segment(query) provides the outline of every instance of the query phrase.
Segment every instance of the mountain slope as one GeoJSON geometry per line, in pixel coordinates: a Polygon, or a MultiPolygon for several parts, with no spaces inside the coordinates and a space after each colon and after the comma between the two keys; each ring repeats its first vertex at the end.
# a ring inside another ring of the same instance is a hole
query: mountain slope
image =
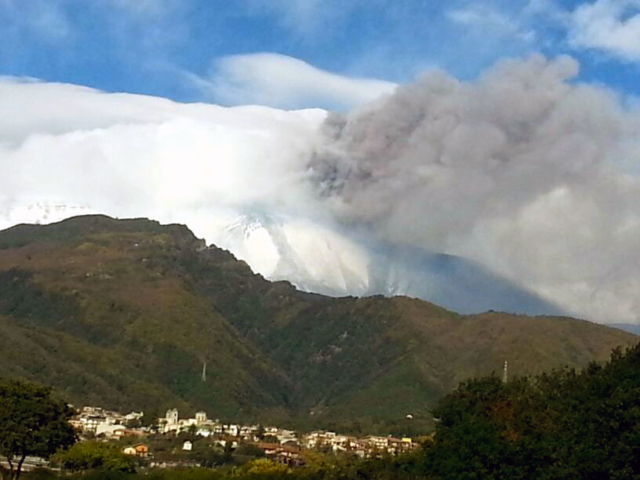
{"type": "MultiPolygon", "coordinates": [[[[260,353],[239,338],[233,328],[203,299],[190,294],[180,278],[165,273],[167,265],[184,251],[203,247],[184,227],[163,227],[148,221],[116,221],[103,217],[85,217],[46,227],[23,226],[6,231],[0,238],[0,289],[0,314],[13,321],[15,327],[34,331],[37,337],[56,339],[54,358],[63,371],[72,366],[81,371],[75,375],[65,374],[61,382],[73,397],[82,401],[104,398],[102,381],[107,381],[111,395],[104,399],[114,406],[133,408],[143,398],[161,400],[157,407],[185,397],[191,405],[203,406],[213,404],[223,413],[234,413],[239,409],[249,410],[255,406],[278,408],[283,402],[278,385],[283,381],[276,366],[266,364],[260,353]],[[208,388],[200,382],[197,374],[205,362],[209,363],[210,381],[216,383],[217,389],[208,388]],[[147,397],[144,386],[145,381],[154,386],[147,397]],[[261,382],[269,378],[266,388],[261,382]]],[[[21,367],[33,377],[43,379],[37,370],[37,360],[51,364],[42,351],[31,365],[25,364],[21,367]]],[[[12,348],[8,344],[1,355],[10,374],[13,367],[12,348]]]]}
{"type": "Polygon", "coordinates": [[[517,316],[495,312],[478,315],[459,315],[426,302],[403,297],[333,298],[298,291],[288,282],[269,282],[224,250],[206,246],[185,227],[143,220],[116,220],[102,216],[85,216],[46,226],[18,226],[0,233],[0,376],[18,376],[53,383],[74,401],[121,408],[205,408],[212,416],[287,420],[296,425],[331,424],[350,428],[405,432],[430,425],[429,406],[466,377],[498,371],[508,359],[512,375],[531,373],[562,365],[581,366],[594,359],[605,360],[613,347],[635,343],[637,337],[619,330],[569,318],[517,316]],[[200,378],[204,362],[208,365],[206,383],[200,378]],[[404,418],[410,413],[416,418],[412,423],[404,418]]]}

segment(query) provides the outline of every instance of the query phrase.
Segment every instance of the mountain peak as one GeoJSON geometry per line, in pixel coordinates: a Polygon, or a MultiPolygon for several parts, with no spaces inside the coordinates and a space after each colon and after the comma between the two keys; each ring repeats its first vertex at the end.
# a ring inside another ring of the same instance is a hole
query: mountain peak
{"type": "Polygon", "coordinates": [[[175,224],[163,225],[159,222],[145,218],[125,219],[116,219],[106,215],[98,214],[89,214],[67,218],[59,222],[45,225],[33,224],[20,224],[0,232],[0,248],[18,247],[38,242],[67,242],[81,239],[88,236],[109,233],[153,233],[157,234],[162,233],[171,235],[174,239],[200,246],[204,245],[204,240],[199,240],[185,225],[175,224]]]}

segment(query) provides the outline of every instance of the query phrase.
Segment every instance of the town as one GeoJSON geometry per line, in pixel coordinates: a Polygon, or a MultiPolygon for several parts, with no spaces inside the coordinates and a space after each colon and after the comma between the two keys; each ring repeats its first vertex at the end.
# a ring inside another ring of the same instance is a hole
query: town
{"type": "Polygon", "coordinates": [[[303,433],[273,426],[249,425],[226,423],[208,417],[206,412],[197,412],[193,418],[180,418],[178,409],[169,409],[163,417],[144,422],[144,412],[134,412],[123,414],[98,407],[82,407],[70,421],[82,438],[109,441],[122,440],[122,450],[124,454],[146,459],[150,467],[204,466],[197,455],[189,456],[199,442],[207,448],[230,452],[248,452],[293,467],[304,465],[304,451],[313,451],[331,454],[349,454],[364,458],[372,458],[387,455],[395,455],[411,451],[419,447],[419,443],[410,438],[399,438],[371,435],[359,438],[330,431],[315,431],[303,433]],[[175,456],[170,460],[156,458],[151,438],[174,439],[174,450],[179,450],[181,455],[175,456]]]}

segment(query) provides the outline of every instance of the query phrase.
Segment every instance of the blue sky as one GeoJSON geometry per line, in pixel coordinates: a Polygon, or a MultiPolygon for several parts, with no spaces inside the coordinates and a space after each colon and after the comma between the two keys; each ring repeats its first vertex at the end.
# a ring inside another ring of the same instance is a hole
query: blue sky
{"type": "Polygon", "coordinates": [[[294,98],[273,98],[269,85],[263,95],[252,95],[266,86],[256,79],[267,62],[273,62],[273,81],[285,85],[296,76],[296,65],[289,64],[280,78],[277,74],[285,57],[242,57],[254,53],[274,53],[303,61],[320,70],[342,76],[405,83],[427,68],[442,68],[462,79],[472,78],[499,59],[541,52],[551,57],[567,53],[580,61],[582,80],[603,83],[625,93],[640,93],[640,0],[553,1],[549,0],[195,0],[0,0],[0,75],[34,77],[43,80],[78,84],[105,90],[157,95],[181,101],[203,101],[227,104],[259,102],[285,107],[312,106],[343,108],[349,102],[333,100],[331,94],[316,95],[314,82],[300,86],[294,98]],[[243,87],[232,94],[220,87],[220,83],[243,87]],[[251,64],[257,58],[263,63],[251,64]]]}

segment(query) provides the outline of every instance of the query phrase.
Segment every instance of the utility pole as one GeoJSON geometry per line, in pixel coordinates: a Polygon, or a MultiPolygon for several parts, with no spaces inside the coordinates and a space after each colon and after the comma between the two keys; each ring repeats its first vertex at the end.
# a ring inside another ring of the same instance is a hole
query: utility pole
{"type": "Polygon", "coordinates": [[[203,365],[202,376],[202,382],[206,382],[206,363],[205,361],[203,365]]]}
{"type": "Polygon", "coordinates": [[[508,379],[508,363],[505,359],[503,373],[503,377],[502,379],[503,383],[507,383],[508,379]]]}

